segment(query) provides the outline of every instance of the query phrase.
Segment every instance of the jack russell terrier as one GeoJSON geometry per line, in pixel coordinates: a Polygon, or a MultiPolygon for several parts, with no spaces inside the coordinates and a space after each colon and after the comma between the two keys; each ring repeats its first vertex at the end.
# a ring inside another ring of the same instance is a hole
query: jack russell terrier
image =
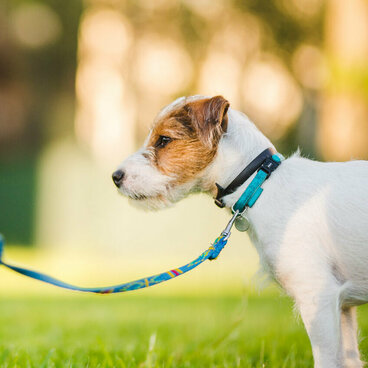
{"type": "MultiPolygon", "coordinates": [[[[343,163],[323,163],[301,157],[297,153],[283,161],[264,184],[262,193],[248,211],[249,235],[258,252],[262,265],[294,300],[301,315],[312,345],[315,367],[325,368],[346,367],[362,367],[358,348],[357,333],[356,306],[368,302],[368,161],[354,161],[343,163]]],[[[133,202],[146,208],[155,209],[166,207],[195,192],[205,192],[217,198],[217,202],[231,210],[256,175],[256,171],[275,150],[272,144],[243,113],[229,108],[229,102],[221,96],[210,98],[202,96],[181,97],[159,112],[142,148],[122,162],[113,175],[113,180],[120,193],[129,197],[133,202]],[[243,180],[239,174],[248,171],[243,180]]]]}

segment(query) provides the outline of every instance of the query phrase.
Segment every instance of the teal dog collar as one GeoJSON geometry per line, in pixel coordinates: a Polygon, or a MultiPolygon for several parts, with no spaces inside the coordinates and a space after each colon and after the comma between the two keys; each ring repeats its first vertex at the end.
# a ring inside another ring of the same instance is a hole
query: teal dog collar
{"type": "Polygon", "coordinates": [[[249,185],[235,204],[233,205],[232,210],[234,214],[236,211],[241,215],[248,207],[250,208],[254,205],[262,193],[263,191],[262,184],[271,176],[272,172],[276,170],[281,163],[284,158],[280,153],[276,153],[266,159],[260,167],[256,175],[249,185]]]}
{"type": "Polygon", "coordinates": [[[216,182],[217,194],[215,200],[216,205],[221,208],[225,207],[225,203],[223,202],[223,198],[230,194],[234,193],[237,189],[247,181],[264,163],[268,159],[273,155],[277,153],[274,148],[267,148],[251,161],[232,181],[228,186],[224,188],[216,182]]]}

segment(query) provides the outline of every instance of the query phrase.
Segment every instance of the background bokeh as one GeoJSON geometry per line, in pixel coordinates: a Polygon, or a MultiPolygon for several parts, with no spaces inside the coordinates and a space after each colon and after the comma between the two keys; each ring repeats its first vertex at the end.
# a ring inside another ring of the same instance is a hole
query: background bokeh
{"type": "MultiPolygon", "coordinates": [[[[217,236],[228,219],[228,215],[214,206],[210,198],[199,195],[188,198],[173,208],[157,213],[145,213],[132,208],[125,198],[118,196],[111,180],[111,174],[121,160],[141,145],[152,121],[159,109],[179,96],[197,94],[211,95],[220,94],[229,100],[232,107],[243,111],[274,141],[280,152],[287,155],[299,147],[307,157],[328,160],[345,160],[353,158],[368,158],[368,2],[364,0],[270,0],[266,1],[214,0],[63,0],[7,0],[0,2],[0,230],[8,240],[7,255],[68,280],[86,284],[119,282],[177,266],[195,257],[217,236]]],[[[248,285],[257,268],[257,257],[246,236],[235,231],[229,245],[218,262],[205,265],[189,277],[157,288],[158,292],[194,292],[213,289],[231,292],[248,285]]],[[[9,292],[52,291],[48,286],[41,286],[0,269],[0,288],[9,292]]]]}

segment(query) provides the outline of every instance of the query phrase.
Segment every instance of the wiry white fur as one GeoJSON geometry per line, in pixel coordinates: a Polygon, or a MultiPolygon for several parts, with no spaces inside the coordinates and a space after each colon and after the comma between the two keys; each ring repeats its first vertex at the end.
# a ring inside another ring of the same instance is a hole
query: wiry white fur
{"type": "MultiPolygon", "coordinates": [[[[356,318],[354,306],[368,302],[368,161],[353,161],[345,163],[323,163],[305,159],[297,154],[285,160],[282,164],[263,185],[264,192],[248,214],[251,225],[249,234],[259,254],[262,263],[295,300],[311,341],[316,367],[361,367],[358,348],[356,318]]],[[[236,111],[230,110],[228,132],[221,140],[217,158],[208,170],[208,174],[223,186],[228,185],[241,169],[266,148],[272,146],[256,127],[242,114],[236,111]]],[[[231,195],[225,197],[225,204],[230,208],[238,199],[252,178],[231,195]]]]}
{"type": "MultiPolygon", "coordinates": [[[[285,160],[282,164],[263,185],[264,192],[248,214],[251,225],[249,234],[259,254],[262,264],[295,300],[310,338],[316,368],[362,367],[357,342],[356,305],[368,302],[368,161],[355,161],[344,163],[323,163],[305,159],[296,154],[285,160]]],[[[120,166],[128,173],[122,192],[131,196],[135,193],[153,196],[158,193],[164,195],[168,203],[172,203],[198,188],[201,182],[216,182],[223,186],[228,185],[245,166],[261,152],[272,144],[245,115],[229,108],[228,115],[228,131],[221,139],[215,159],[194,182],[180,188],[170,188],[170,178],[160,173],[145,160],[140,150],[120,166]]],[[[234,193],[224,198],[229,209],[237,200],[250,182],[251,178],[234,193]]],[[[160,113],[165,113],[185,100],[180,98],[160,113]]]]}

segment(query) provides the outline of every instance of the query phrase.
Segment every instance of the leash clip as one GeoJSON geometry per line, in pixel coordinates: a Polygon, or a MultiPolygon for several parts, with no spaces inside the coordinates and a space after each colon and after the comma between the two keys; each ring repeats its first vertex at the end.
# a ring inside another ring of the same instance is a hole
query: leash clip
{"type": "Polygon", "coordinates": [[[226,240],[230,237],[231,233],[232,226],[233,226],[236,219],[239,215],[239,210],[236,210],[233,215],[232,217],[228,223],[226,227],[222,232],[221,234],[224,235],[224,239],[226,240]]]}
{"type": "Polygon", "coordinates": [[[235,224],[236,229],[241,232],[244,232],[248,230],[249,228],[249,221],[246,215],[246,214],[248,210],[248,205],[245,206],[242,212],[241,212],[238,210],[235,211],[234,209],[235,203],[232,207],[232,211],[233,213],[237,212],[237,215],[234,222],[235,224]]]}

